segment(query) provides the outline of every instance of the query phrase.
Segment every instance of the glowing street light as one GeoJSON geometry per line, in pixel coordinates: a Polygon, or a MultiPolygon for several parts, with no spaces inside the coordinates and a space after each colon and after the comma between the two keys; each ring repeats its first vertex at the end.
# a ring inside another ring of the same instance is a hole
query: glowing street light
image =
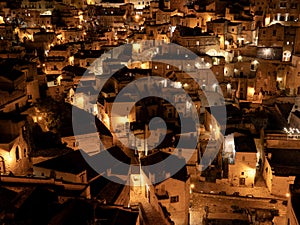
{"type": "Polygon", "coordinates": [[[137,22],[140,18],[140,16],[139,15],[135,15],[135,19],[137,22]]]}

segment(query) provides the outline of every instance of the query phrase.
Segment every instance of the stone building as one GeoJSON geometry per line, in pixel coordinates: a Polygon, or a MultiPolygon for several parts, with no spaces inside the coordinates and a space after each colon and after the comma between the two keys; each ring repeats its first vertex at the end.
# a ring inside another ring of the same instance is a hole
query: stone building
{"type": "Polygon", "coordinates": [[[25,121],[20,118],[15,119],[1,119],[0,126],[1,126],[0,133],[1,131],[0,150],[0,171],[1,175],[13,174],[16,175],[26,175],[30,174],[30,171],[29,148],[25,139],[24,135],[26,131],[25,125],[25,121]]]}
{"type": "Polygon", "coordinates": [[[294,184],[295,178],[299,174],[299,170],[297,167],[299,160],[299,151],[295,149],[282,148],[282,149],[277,148],[267,149],[267,154],[263,170],[263,176],[265,180],[267,186],[270,193],[276,196],[284,197],[288,197],[289,189],[290,185],[294,184]]]}
{"type": "Polygon", "coordinates": [[[159,151],[148,156],[141,158],[141,163],[146,169],[141,173],[145,182],[145,195],[148,201],[157,211],[161,211],[161,208],[165,208],[165,209],[170,215],[170,219],[176,224],[180,225],[184,225],[188,224],[188,213],[190,193],[190,179],[185,166],[178,171],[174,174],[171,174],[170,165],[167,165],[162,161],[168,157],[172,159],[173,163],[177,161],[176,165],[180,165],[185,160],[173,154],[171,155],[167,153],[159,151]],[[150,168],[148,169],[147,165],[153,165],[160,162],[164,163],[166,166],[161,171],[161,168],[150,168]],[[161,178],[163,180],[159,182],[161,178]]]}
{"type": "Polygon", "coordinates": [[[228,176],[229,182],[234,185],[243,186],[254,186],[256,173],[256,167],[258,163],[257,153],[256,149],[255,144],[252,137],[247,135],[239,134],[237,133],[234,137],[233,143],[234,147],[233,153],[232,162],[228,164],[228,176]]]}

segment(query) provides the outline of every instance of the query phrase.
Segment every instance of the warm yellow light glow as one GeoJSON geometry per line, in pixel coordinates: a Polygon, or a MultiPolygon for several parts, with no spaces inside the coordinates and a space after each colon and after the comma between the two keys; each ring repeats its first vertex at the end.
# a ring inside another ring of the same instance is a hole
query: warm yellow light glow
{"type": "Polygon", "coordinates": [[[74,56],[70,56],[69,59],[69,63],[70,65],[74,65],[74,56]]]}
{"type": "Polygon", "coordinates": [[[248,96],[253,97],[254,93],[255,93],[255,89],[252,87],[248,87],[248,96]]]}
{"type": "Polygon", "coordinates": [[[147,63],[142,63],[141,66],[142,69],[149,69],[149,62],[145,62],[147,63]]]}
{"type": "Polygon", "coordinates": [[[267,48],[268,49],[264,49],[263,52],[265,56],[266,57],[270,56],[271,52],[271,49],[267,48]]]}
{"type": "Polygon", "coordinates": [[[265,24],[266,26],[270,24],[270,17],[269,16],[265,18],[265,24]]]}
{"type": "Polygon", "coordinates": [[[11,155],[9,154],[11,153],[8,153],[7,160],[8,163],[10,164],[12,161],[13,160],[11,155]]]}
{"type": "Polygon", "coordinates": [[[79,15],[79,22],[82,23],[84,21],[83,16],[84,15],[79,15]]]}
{"type": "Polygon", "coordinates": [[[98,113],[98,109],[96,103],[94,106],[94,115],[97,115],[98,113]]]}
{"type": "Polygon", "coordinates": [[[132,48],[133,52],[138,53],[139,53],[141,46],[140,44],[136,43],[135,42],[132,46],[132,48]]]}
{"type": "Polygon", "coordinates": [[[57,77],[57,81],[58,85],[62,85],[61,84],[62,75],[61,75],[57,77]]]}
{"type": "Polygon", "coordinates": [[[287,198],[290,197],[290,193],[286,193],[286,196],[287,198]]]}
{"type": "Polygon", "coordinates": [[[140,18],[140,16],[139,15],[135,15],[135,20],[137,20],[137,22],[140,18]]]}
{"type": "Polygon", "coordinates": [[[195,188],[195,186],[196,185],[192,184],[190,185],[191,189],[195,188]]]}
{"type": "Polygon", "coordinates": [[[78,96],[77,98],[76,96],[76,106],[80,108],[83,108],[84,104],[84,100],[82,96],[78,96]]]}
{"type": "Polygon", "coordinates": [[[255,174],[255,169],[250,169],[249,171],[249,175],[252,176],[256,175],[255,174]]]}

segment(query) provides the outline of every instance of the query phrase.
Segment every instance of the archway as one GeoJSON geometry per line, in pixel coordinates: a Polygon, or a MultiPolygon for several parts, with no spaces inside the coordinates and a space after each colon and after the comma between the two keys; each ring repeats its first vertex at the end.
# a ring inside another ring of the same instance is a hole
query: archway
{"type": "Polygon", "coordinates": [[[283,52],[283,59],[282,60],[286,62],[289,61],[290,61],[291,53],[291,51],[287,50],[283,52]]]}
{"type": "Polygon", "coordinates": [[[6,170],[5,169],[5,162],[3,157],[1,155],[0,157],[0,174],[5,174],[6,170]]]}

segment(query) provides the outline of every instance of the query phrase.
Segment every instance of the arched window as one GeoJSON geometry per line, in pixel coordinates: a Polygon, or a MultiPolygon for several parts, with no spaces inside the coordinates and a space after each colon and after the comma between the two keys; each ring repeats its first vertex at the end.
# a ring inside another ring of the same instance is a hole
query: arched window
{"type": "Polygon", "coordinates": [[[15,152],[16,157],[16,161],[18,161],[20,159],[19,148],[17,145],[15,152]]]}

